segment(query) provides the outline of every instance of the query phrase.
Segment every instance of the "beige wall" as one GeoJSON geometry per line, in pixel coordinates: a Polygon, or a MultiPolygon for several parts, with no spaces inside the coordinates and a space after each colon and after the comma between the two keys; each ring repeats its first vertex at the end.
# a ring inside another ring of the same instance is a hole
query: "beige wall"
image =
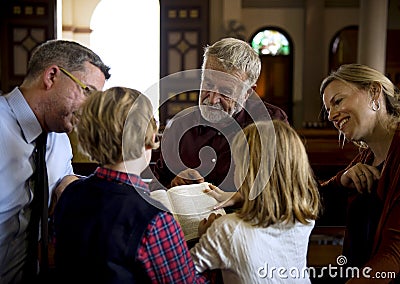
{"type": "MultiPolygon", "coordinates": [[[[243,8],[241,20],[246,28],[246,32],[247,40],[257,30],[266,26],[273,26],[278,27],[286,31],[293,41],[294,49],[293,100],[293,112],[294,122],[296,127],[301,127],[303,119],[303,77],[305,25],[305,14],[303,8],[243,8]]],[[[324,60],[321,62],[322,68],[328,72],[329,57],[329,45],[334,35],[343,28],[350,25],[358,25],[359,11],[355,8],[324,8],[324,22],[320,24],[324,25],[324,38],[319,42],[314,42],[319,45],[322,50],[324,60]]],[[[318,120],[317,116],[314,120],[318,120]]]]}
{"type": "Polygon", "coordinates": [[[75,40],[86,45],[90,45],[90,22],[93,12],[97,5],[101,0],[62,0],[62,38],[67,39],[75,40]]]}
{"type": "MultiPolygon", "coordinates": [[[[211,18],[210,41],[213,42],[224,36],[224,28],[228,20],[235,19],[244,25],[246,40],[249,40],[254,33],[261,28],[268,26],[274,26],[286,31],[293,43],[294,56],[293,93],[293,112],[294,122],[296,127],[301,127],[303,119],[303,69],[304,59],[305,17],[304,8],[243,8],[238,15],[238,9],[237,0],[230,4],[229,0],[212,0],[210,3],[211,18]],[[229,7],[229,11],[224,10],[224,7],[229,7]]],[[[357,8],[325,8],[323,12],[324,14],[324,22],[320,24],[324,25],[324,38],[314,44],[319,44],[322,51],[324,60],[320,63],[322,69],[328,72],[329,56],[329,45],[334,35],[343,28],[350,25],[358,25],[359,12],[357,8]]],[[[318,120],[317,116],[314,120],[318,120]]]]}
{"type": "MultiPolygon", "coordinates": [[[[293,42],[294,48],[293,100],[293,115],[296,128],[301,126],[303,119],[303,96],[304,88],[303,83],[305,32],[305,16],[304,7],[296,8],[241,8],[241,0],[210,0],[210,44],[224,36],[227,22],[233,19],[241,23],[245,28],[245,34],[246,40],[257,30],[263,27],[270,26],[278,27],[286,31],[293,42]]],[[[64,38],[77,40],[85,44],[90,45],[90,22],[91,16],[96,6],[101,0],[62,0],[63,13],[62,11],[63,35],[64,38]]],[[[338,31],[347,26],[359,24],[359,8],[324,8],[323,12],[323,38],[313,44],[320,45],[322,52],[322,61],[318,67],[328,74],[329,54],[329,45],[333,37],[338,31]]],[[[389,18],[390,27],[395,27],[400,26],[400,19],[392,20],[393,16],[389,18]]],[[[389,12],[390,16],[394,12],[389,12]]],[[[315,121],[319,118],[315,116],[315,121]]]]}
{"type": "MultiPolygon", "coordinates": [[[[100,0],[62,0],[62,20],[61,18],[62,26],[62,39],[74,40],[86,46],[90,46],[90,22],[93,12],[100,0]]],[[[78,147],[78,142],[76,133],[72,131],[69,136],[71,142],[73,153],[73,162],[91,162],[88,158],[78,147]]]]}

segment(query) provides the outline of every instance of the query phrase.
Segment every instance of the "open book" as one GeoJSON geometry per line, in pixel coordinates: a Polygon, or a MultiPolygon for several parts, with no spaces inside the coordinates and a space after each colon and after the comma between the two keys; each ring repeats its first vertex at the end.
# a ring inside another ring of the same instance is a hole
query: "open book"
{"type": "Polygon", "coordinates": [[[208,187],[208,182],[198,184],[183,185],[172,187],[167,191],[163,189],[151,192],[151,197],[160,202],[173,214],[175,218],[181,225],[186,241],[194,239],[198,237],[198,226],[200,221],[207,217],[212,213],[225,215],[226,214],[224,209],[213,210],[213,207],[219,202],[203,191],[208,187]]]}

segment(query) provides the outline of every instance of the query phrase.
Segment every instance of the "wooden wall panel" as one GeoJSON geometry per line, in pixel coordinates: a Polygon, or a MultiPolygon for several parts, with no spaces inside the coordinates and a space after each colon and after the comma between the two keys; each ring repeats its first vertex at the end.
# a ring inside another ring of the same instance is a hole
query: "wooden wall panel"
{"type": "MultiPolygon", "coordinates": [[[[181,0],[160,0],[160,12],[161,16],[160,27],[160,68],[161,78],[182,71],[193,69],[199,69],[202,63],[203,49],[209,42],[209,0],[193,0],[189,1],[181,0]]],[[[161,84],[160,93],[160,120],[161,128],[166,125],[167,121],[178,112],[186,108],[197,104],[198,96],[198,91],[196,90],[180,93],[176,93],[175,86],[179,88],[183,88],[182,83],[192,87],[198,79],[187,77],[183,74],[175,79],[168,79],[169,84],[161,84]]]]}
{"type": "Polygon", "coordinates": [[[56,36],[56,0],[42,0],[16,1],[6,0],[0,2],[0,21],[1,25],[0,36],[0,50],[1,62],[0,89],[4,92],[8,92],[21,83],[26,72],[28,60],[33,49],[39,44],[49,39],[54,39],[56,36]]]}

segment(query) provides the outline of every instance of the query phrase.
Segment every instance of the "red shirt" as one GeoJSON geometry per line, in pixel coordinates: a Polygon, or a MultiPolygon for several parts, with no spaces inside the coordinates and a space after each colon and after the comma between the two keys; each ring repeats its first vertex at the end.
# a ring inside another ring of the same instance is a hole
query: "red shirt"
{"type": "MultiPolygon", "coordinates": [[[[148,225],[144,234],[137,252],[136,258],[143,266],[152,282],[153,283],[207,283],[208,281],[204,276],[197,274],[181,228],[170,213],[160,211],[148,225]]],[[[132,185],[137,189],[141,190],[145,193],[149,193],[147,184],[143,182],[139,176],[116,171],[100,167],[95,170],[95,176],[112,181],[117,181],[132,185]]]]}

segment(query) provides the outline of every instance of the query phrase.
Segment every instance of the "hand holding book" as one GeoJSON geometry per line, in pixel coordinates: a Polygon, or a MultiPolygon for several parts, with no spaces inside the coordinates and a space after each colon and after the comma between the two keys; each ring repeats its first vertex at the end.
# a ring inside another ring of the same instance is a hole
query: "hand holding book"
{"type": "Polygon", "coordinates": [[[222,214],[219,214],[211,213],[208,218],[205,218],[201,221],[200,221],[198,229],[198,236],[201,237],[211,225],[216,219],[222,216],[222,214]]]}
{"type": "Polygon", "coordinates": [[[204,192],[211,196],[217,201],[220,202],[214,206],[214,209],[219,209],[227,207],[240,207],[243,203],[243,198],[240,192],[226,192],[220,189],[217,186],[210,184],[209,185],[208,189],[207,187],[204,192]]]}
{"type": "Polygon", "coordinates": [[[198,237],[198,228],[199,224],[204,218],[208,218],[211,213],[219,214],[223,215],[226,214],[223,208],[216,210],[215,207],[218,203],[218,201],[204,191],[209,188],[209,183],[205,182],[204,183],[175,186],[167,191],[163,190],[158,190],[151,192],[151,197],[156,200],[164,204],[174,216],[175,218],[180,224],[184,233],[186,240],[190,240],[198,237]]]}

